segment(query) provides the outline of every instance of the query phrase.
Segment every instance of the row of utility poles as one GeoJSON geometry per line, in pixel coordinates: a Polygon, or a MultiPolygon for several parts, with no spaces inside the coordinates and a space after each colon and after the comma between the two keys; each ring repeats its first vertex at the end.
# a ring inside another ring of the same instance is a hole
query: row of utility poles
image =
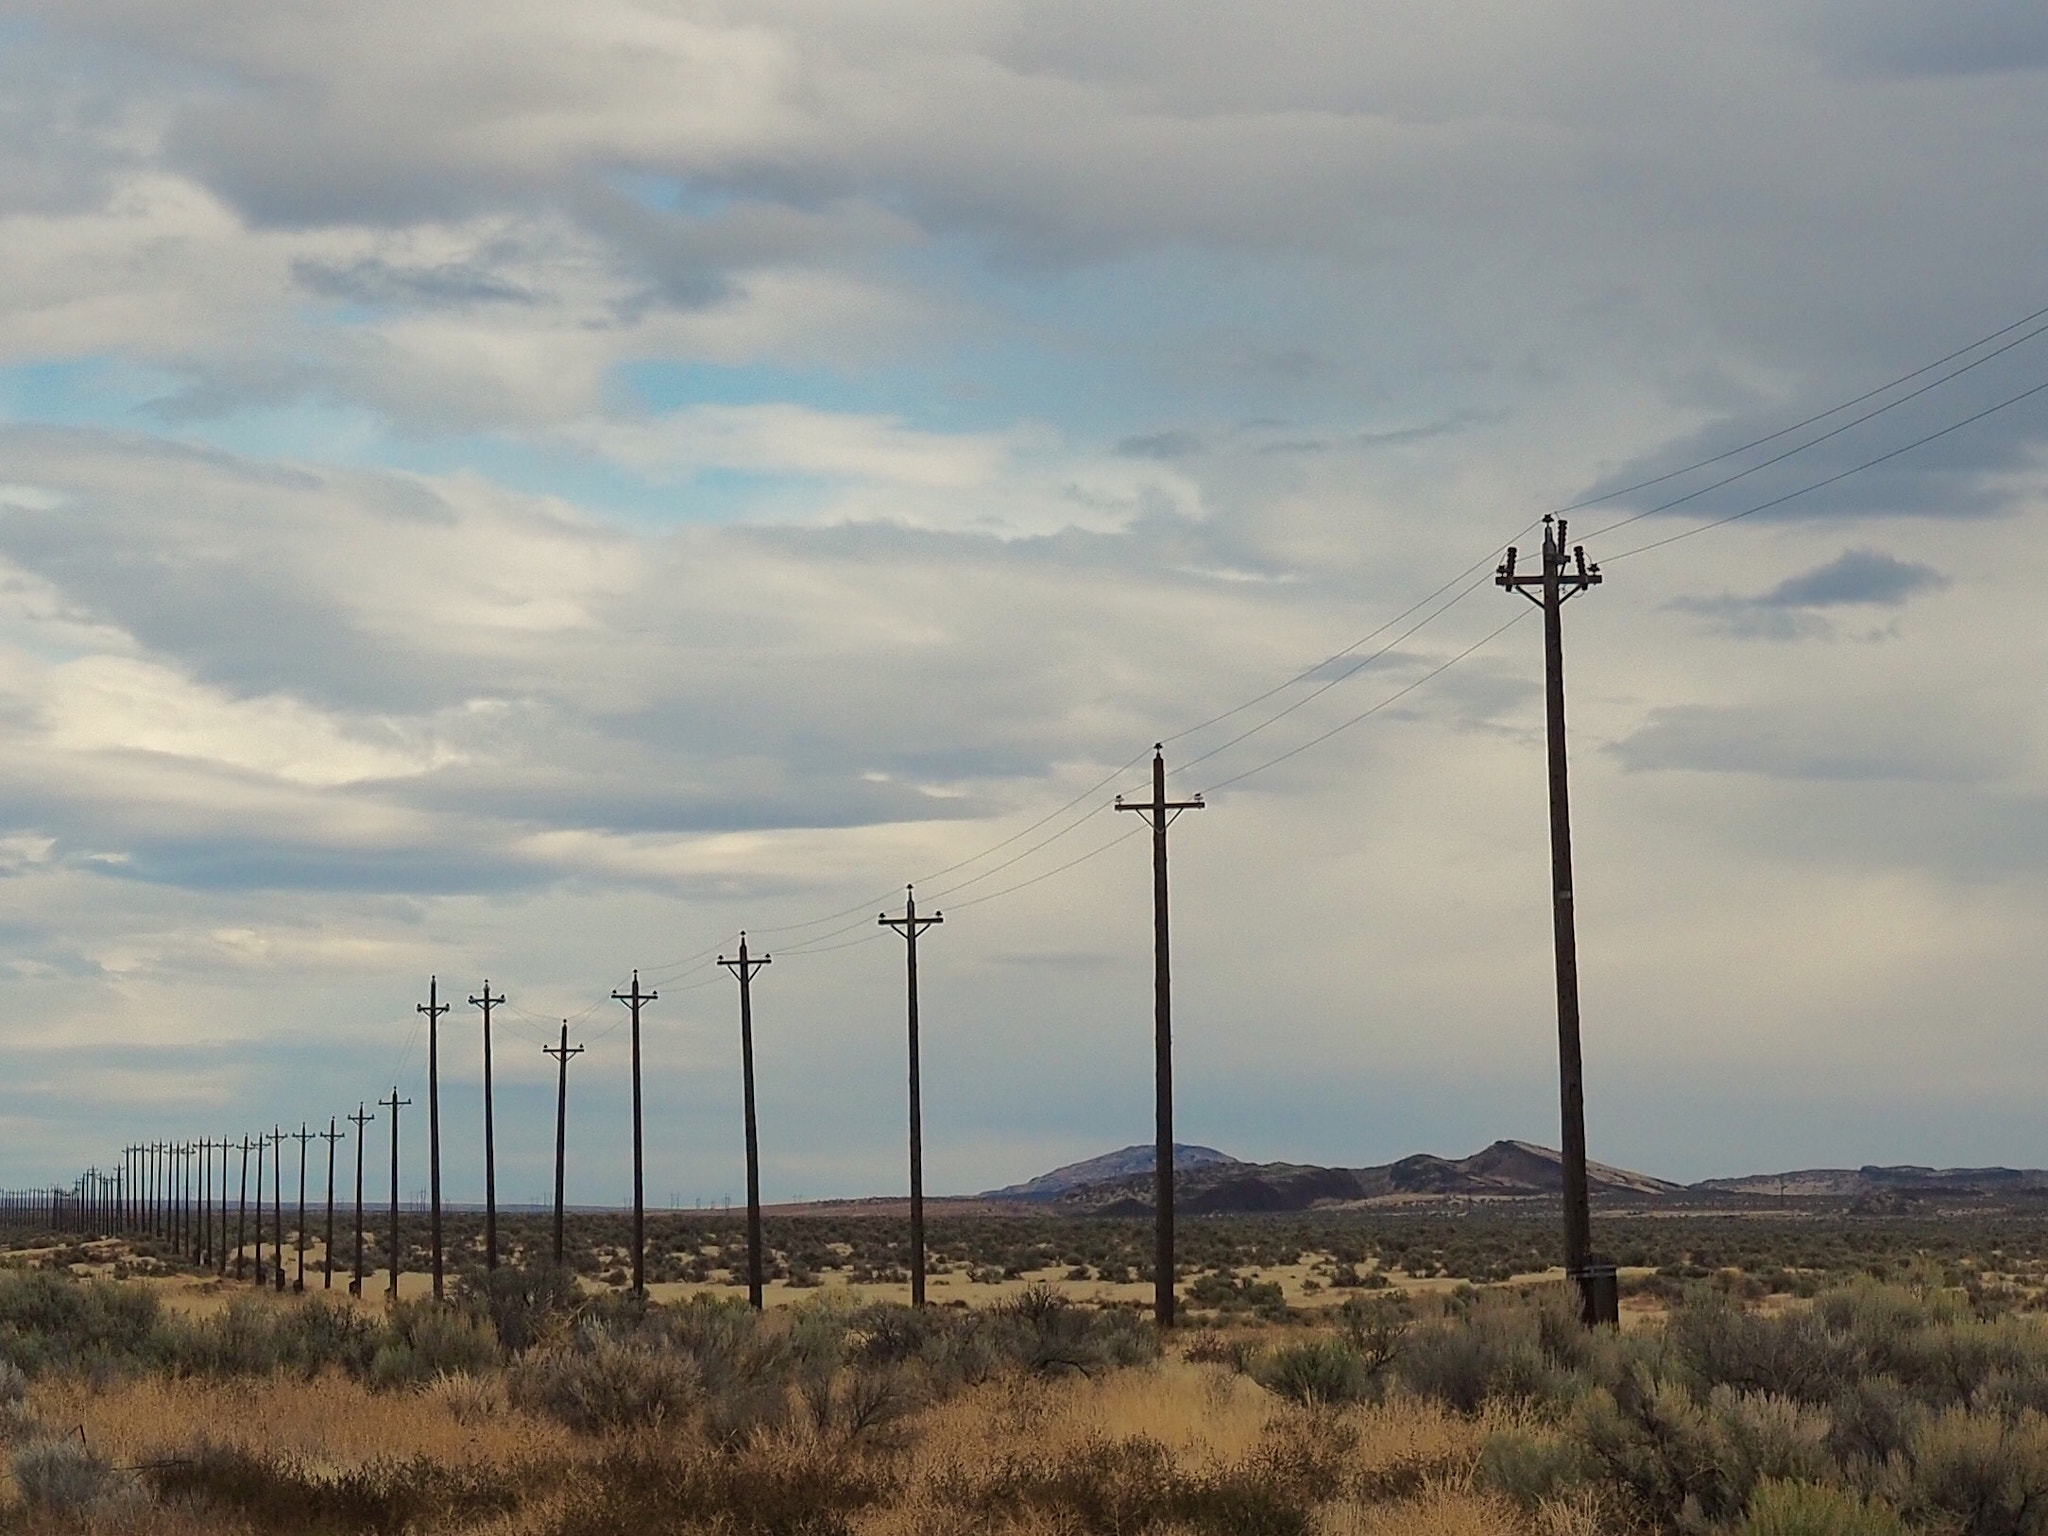
{"type": "MultiPolygon", "coordinates": [[[[1513,547],[1495,574],[1498,586],[1531,599],[1544,613],[1546,729],[1566,1267],[1588,1325],[1617,1319],[1614,1267],[1593,1255],[1591,1241],[1567,775],[1561,612],[1563,604],[1603,580],[1578,547],[1566,553],[1566,525],[1546,517],[1540,572],[1519,573],[1513,547]]],[[[136,1222],[226,1270],[225,1250],[214,1239],[211,1213],[217,1188],[222,1242],[225,1238],[228,1140],[130,1147],[115,1175],[89,1170],[71,1191],[0,1192],[0,1222],[60,1225],[63,1220],[136,1222]],[[199,1201],[172,1197],[174,1187],[189,1195],[196,1171],[199,1201]],[[220,1154],[221,1181],[212,1183],[213,1154],[220,1154]]],[[[1202,797],[1168,799],[1163,746],[1155,745],[1148,797],[1116,800],[1115,809],[1138,814],[1151,830],[1154,934],[1155,1185],[1154,1312],[1160,1327],[1174,1325],[1176,1293],[1173,1068],[1167,831],[1184,812],[1205,809],[1202,797]]],[[[907,888],[903,914],[877,917],[906,941],[911,1293],[913,1306],[927,1301],[917,943],[943,916],[918,914],[914,891],[907,888]]],[[[717,959],[738,981],[747,1202],[747,1285],[751,1305],[763,1305],[764,1264],[754,1072],[752,984],[771,956],[753,954],[742,931],[736,955],[717,959]]],[[[610,994],[628,1009],[631,1034],[633,1181],[631,1287],[645,1295],[645,1171],[641,1066],[641,1013],[659,994],[642,988],[636,970],[629,990],[610,994]]],[[[438,978],[430,978],[428,1001],[417,1006],[428,1025],[429,1200],[432,1292],[439,1301],[445,1288],[439,1087],[439,1023],[452,1007],[439,1001],[438,978]]],[[[306,1146],[314,1139],[328,1140],[328,1282],[331,1286],[335,1121],[327,1131],[271,1132],[274,1229],[272,1283],[282,1288],[282,1144],[300,1143],[299,1281],[304,1284],[306,1146]]],[[[483,1013],[485,1265],[495,1271],[499,1262],[492,1079],[492,1010],[507,1001],[486,983],[468,1002],[483,1013]]],[[[565,1020],[558,1045],[542,1046],[558,1067],[553,1259],[564,1260],[564,1188],[568,1062],[585,1047],[570,1044],[565,1020]]],[[[391,1135],[391,1295],[396,1295],[400,1266],[399,1111],[412,1103],[395,1088],[378,1106],[388,1111],[391,1135]]],[[[241,1138],[242,1186],[234,1266],[240,1276],[250,1149],[255,1149],[258,1202],[257,1281],[264,1279],[261,1251],[263,1136],[241,1138]]],[[[376,1118],[361,1104],[356,1113],[356,1230],[352,1293],[362,1288],[363,1127],[376,1118]]]]}

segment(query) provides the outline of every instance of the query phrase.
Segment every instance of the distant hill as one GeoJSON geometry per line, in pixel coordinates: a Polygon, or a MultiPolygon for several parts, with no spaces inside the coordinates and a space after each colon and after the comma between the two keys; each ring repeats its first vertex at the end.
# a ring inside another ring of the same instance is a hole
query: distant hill
{"type": "MultiPolygon", "coordinates": [[[[1176,1205],[1185,1214],[1285,1212],[1359,1205],[1391,1206],[1453,1200],[1554,1198],[1562,1191],[1561,1155],[1552,1149],[1520,1140],[1501,1140],[1463,1159],[1416,1154],[1385,1165],[1350,1168],[1288,1163],[1248,1163],[1207,1147],[1176,1145],[1176,1205]]],[[[1613,1166],[1589,1162],[1589,1186],[1595,1196],[1693,1206],[1721,1204],[1753,1208],[1762,1201],[1795,1200],[1840,1203],[1875,1214],[1912,1209],[1925,1200],[1995,1202],[2003,1198],[2048,1202],[2048,1171],[1998,1167],[1954,1169],[1875,1165],[1854,1169],[1815,1169],[1680,1184],[1613,1166]]],[[[1142,1215],[1152,1211],[1154,1148],[1144,1144],[1073,1164],[977,1198],[995,1201],[1028,1201],[1074,1215],[1142,1215]]]]}
{"type": "Polygon", "coordinates": [[[1697,1192],[1747,1196],[1858,1199],[1941,1196],[1972,1197],[2048,1191],[2048,1170],[1997,1167],[1940,1169],[1909,1165],[1869,1165],[1856,1169],[1812,1169],[1702,1181],[1690,1187],[1697,1192]]]}
{"type": "MultiPolygon", "coordinates": [[[[1357,1169],[1286,1163],[1252,1164],[1206,1148],[1178,1147],[1176,1153],[1176,1205],[1185,1213],[1294,1211],[1324,1205],[1454,1197],[1555,1196],[1562,1189],[1561,1154],[1528,1142],[1503,1140],[1461,1160],[1418,1154],[1390,1164],[1357,1169]]],[[[1031,1199],[1083,1214],[1137,1214],[1152,1209],[1152,1148],[1135,1147],[1058,1170],[983,1198],[1031,1199]]],[[[1589,1181],[1595,1192],[1655,1197],[1680,1192],[1683,1186],[1606,1165],[1589,1164],[1589,1181]]]]}
{"type": "MultiPolygon", "coordinates": [[[[1156,1146],[1149,1144],[1131,1146],[1087,1160],[1060,1167],[1023,1183],[988,1192],[976,1198],[1042,1201],[1053,1200],[1077,1190],[1136,1178],[1149,1179],[1157,1166],[1156,1146]]],[[[1176,1172],[1223,1165],[1242,1166],[1237,1160],[1213,1148],[1176,1143],[1172,1162],[1176,1172]]]]}

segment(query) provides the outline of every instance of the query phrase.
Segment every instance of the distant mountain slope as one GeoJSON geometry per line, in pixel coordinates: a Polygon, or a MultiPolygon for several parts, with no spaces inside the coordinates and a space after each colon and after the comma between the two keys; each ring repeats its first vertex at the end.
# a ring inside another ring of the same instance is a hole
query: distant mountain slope
{"type": "Polygon", "coordinates": [[[1690,1187],[1698,1192],[1752,1196],[1862,1198],[1881,1196],[1976,1196],[2048,1190],[2048,1170],[1996,1167],[1939,1169],[1909,1165],[1869,1165],[1856,1169],[1810,1169],[1703,1181],[1690,1187]]]}
{"type": "MultiPolygon", "coordinates": [[[[1059,1167],[1024,1183],[990,1191],[977,1198],[1044,1201],[1056,1199],[1078,1189],[1134,1179],[1149,1179],[1156,1167],[1156,1149],[1151,1143],[1131,1146],[1087,1160],[1059,1167]]],[[[1223,1165],[1244,1166],[1230,1156],[1210,1147],[1175,1143],[1173,1163],[1176,1172],[1223,1165]]]]}
{"type": "MultiPolygon", "coordinates": [[[[1560,1153],[1523,1141],[1500,1141],[1463,1160],[1420,1154],[1386,1165],[1349,1169],[1285,1163],[1251,1164],[1220,1156],[1196,1163],[1177,1158],[1176,1204],[1186,1213],[1294,1211],[1325,1204],[1409,1198],[1544,1196],[1558,1193],[1562,1186],[1560,1153]]],[[[1015,1189],[1077,1213],[1134,1214],[1151,1209],[1151,1149],[1137,1148],[1052,1173],[1015,1189]],[[1115,1172],[1118,1159],[1143,1152],[1142,1166],[1129,1172],[1115,1172]]],[[[1594,1192],[1655,1197],[1679,1192],[1683,1186],[1607,1165],[1589,1164],[1589,1181],[1594,1192]]]]}
{"type": "MultiPolygon", "coordinates": [[[[1390,1204],[1456,1199],[1554,1198],[1562,1190],[1561,1155],[1552,1149],[1520,1140],[1501,1140],[1461,1160],[1419,1153],[1385,1165],[1352,1168],[1286,1163],[1247,1163],[1206,1147],[1176,1145],[1176,1205],[1185,1214],[1285,1212],[1366,1202],[1390,1204]]],[[[1851,1202],[1878,1213],[1909,1208],[1922,1199],[1995,1200],[2006,1195],[2036,1202],[2048,1197],[2048,1171],[1999,1167],[1950,1169],[1874,1165],[1856,1169],[1815,1169],[1680,1184],[1600,1163],[1588,1163],[1589,1186],[1595,1195],[1657,1201],[1678,1197],[1689,1201],[1795,1199],[1851,1202]]],[[[1140,1215],[1153,1209],[1153,1148],[1135,1146],[1065,1167],[982,1197],[993,1200],[1030,1200],[1074,1215],[1140,1215]]]]}

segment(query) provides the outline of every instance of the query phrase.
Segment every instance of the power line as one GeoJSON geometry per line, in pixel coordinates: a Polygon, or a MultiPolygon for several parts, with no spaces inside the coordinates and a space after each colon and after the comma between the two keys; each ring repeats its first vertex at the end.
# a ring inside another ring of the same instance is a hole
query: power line
{"type": "MultiPolygon", "coordinates": [[[[1495,551],[1503,545],[1521,537],[1540,524],[1540,519],[1534,519],[1433,591],[1358,640],[1260,694],[1197,724],[1162,738],[1162,744],[1171,744],[1228,719],[1314,676],[1333,663],[1345,658],[1471,575],[1489,568],[1496,557],[1495,551]]],[[[1119,774],[1142,758],[1142,753],[1119,769],[1119,774]]]]}
{"type": "MultiPolygon", "coordinates": [[[[1403,642],[1457,605],[1488,581],[1490,575],[1482,573],[1455,596],[1382,647],[1343,672],[1262,721],[1215,747],[1181,765],[1175,772],[1183,773],[1259,733],[1344,682],[1387,655],[1403,642]]],[[[1468,571],[1486,566],[1494,557],[1490,555],[1476,567],[1468,567],[1468,571]]]]}
{"type": "Polygon", "coordinates": [[[1927,372],[1946,364],[2048,315],[2048,307],[2044,307],[1950,353],[1903,374],[1884,384],[1803,420],[1677,469],[1592,497],[1553,509],[1553,514],[1559,515],[1604,503],[1739,455],[1769,443],[1885,393],[1927,372]]]}
{"type": "Polygon", "coordinates": [[[1213,783],[1206,793],[1211,793],[1240,782],[1290,759],[1353,727],[1385,709],[1492,642],[1527,617],[1528,611],[1524,611],[1366,710],[1285,752],[1230,777],[1213,783]]]}
{"type": "Polygon", "coordinates": [[[1777,464],[1927,393],[2018,346],[2048,332],[2048,326],[2043,326],[1911,392],[1850,420],[1784,452],[1690,492],[1628,516],[1597,530],[1587,537],[1596,538],[1693,500],[1777,464]]]}
{"type": "Polygon", "coordinates": [[[1820,480],[1742,510],[1606,558],[1611,563],[1677,542],[1787,503],[1893,459],[2048,390],[2048,381],[2044,381],[1913,441],[1820,480]]]}

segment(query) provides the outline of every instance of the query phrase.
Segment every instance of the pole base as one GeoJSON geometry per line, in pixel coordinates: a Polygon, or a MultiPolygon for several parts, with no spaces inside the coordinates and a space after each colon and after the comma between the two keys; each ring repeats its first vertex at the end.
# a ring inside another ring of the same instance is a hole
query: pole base
{"type": "Polygon", "coordinates": [[[1582,1319],[1587,1327],[1619,1326],[1618,1272],[1615,1264],[1604,1262],[1591,1262],[1582,1269],[1568,1274],[1568,1278],[1577,1286],[1580,1294],[1582,1319]]]}

